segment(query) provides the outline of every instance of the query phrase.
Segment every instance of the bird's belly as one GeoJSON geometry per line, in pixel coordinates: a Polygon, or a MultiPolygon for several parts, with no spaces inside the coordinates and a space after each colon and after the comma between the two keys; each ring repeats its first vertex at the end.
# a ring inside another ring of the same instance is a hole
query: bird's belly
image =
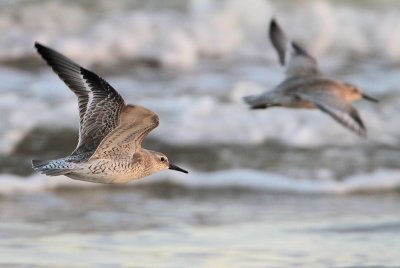
{"type": "Polygon", "coordinates": [[[130,181],[142,178],[149,175],[138,165],[128,162],[124,161],[98,160],[90,161],[80,164],[80,167],[76,169],[72,172],[66,175],[67,176],[73,179],[92,182],[103,183],[126,183],[130,181]]]}
{"type": "Polygon", "coordinates": [[[314,104],[312,102],[304,100],[296,100],[284,104],[283,106],[289,108],[301,108],[310,109],[314,109],[316,108],[314,104]]]}

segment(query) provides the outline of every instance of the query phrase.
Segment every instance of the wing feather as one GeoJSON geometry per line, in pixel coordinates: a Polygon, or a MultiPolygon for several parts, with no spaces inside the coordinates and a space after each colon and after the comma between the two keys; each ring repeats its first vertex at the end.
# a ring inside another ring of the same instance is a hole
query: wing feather
{"type": "Polygon", "coordinates": [[[119,117],[122,110],[125,106],[125,102],[115,89],[104,80],[96,74],[80,66],[61,54],[54,50],[37,43],[34,44],[38,52],[42,57],[66,85],[74,92],[78,99],[79,112],[80,118],[79,141],[77,147],[71,155],[80,155],[83,153],[92,151],[94,152],[100,143],[112,130],[116,128],[120,121],[119,117]]]}
{"type": "Polygon", "coordinates": [[[312,94],[300,93],[296,95],[302,99],[314,103],[319,109],[333,117],[339,123],[361,136],[366,138],[367,132],[365,126],[360,116],[355,108],[349,104],[342,102],[338,97],[333,94],[328,93],[323,93],[315,94],[315,92],[312,94]]]}
{"type": "Polygon", "coordinates": [[[270,25],[269,32],[269,36],[272,44],[277,52],[281,65],[286,66],[286,75],[289,77],[307,76],[316,75],[320,74],[317,61],[303,48],[295,42],[290,42],[281,28],[274,18],[272,19],[270,25]]]}
{"type": "Polygon", "coordinates": [[[159,118],[155,113],[143,107],[129,105],[124,108],[121,114],[121,120],[119,125],[105,137],[98,147],[95,153],[93,154],[92,159],[97,158],[125,159],[129,159],[133,157],[133,155],[141,149],[141,144],[146,135],[159,125],[159,118]]]}

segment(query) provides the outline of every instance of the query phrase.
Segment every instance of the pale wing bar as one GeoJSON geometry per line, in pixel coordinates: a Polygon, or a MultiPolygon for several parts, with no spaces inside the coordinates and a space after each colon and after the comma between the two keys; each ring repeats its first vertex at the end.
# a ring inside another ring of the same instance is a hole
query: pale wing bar
{"type": "Polygon", "coordinates": [[[93,95],[90,102],[89,101],[87,112],[86,112],[82,127],[82,135],[84,139],[92,142],[92,144],[88,144],[85,146],[96,149],[102,139],[116,127],[119,123],[119,116],[122,110],[125,106],[124,100],[122,98],[106,81],[92,72],[82,68],[81,71],[83,77],[90,88],[93,95]]]}

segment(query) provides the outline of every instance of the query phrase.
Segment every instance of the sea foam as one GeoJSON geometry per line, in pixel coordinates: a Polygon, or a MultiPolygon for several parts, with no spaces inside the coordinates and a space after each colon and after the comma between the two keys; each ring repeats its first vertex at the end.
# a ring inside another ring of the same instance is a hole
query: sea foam
{"type": "MultiPolygon", "coordinates": [[[[327,145],[342,145],[361,144],[367,142],[376,142],[388,145],[397,145],[400,134],[399,130],[400,118],[392,115],[399,113],[398,101],[400,96],[394,90],[381,100],[385,105],[362,102],[355,104],[366,124],[370,140],[360,139],[324,113],[316,111],[285,109],[276,108],[265,111],[252,111],[240,100],[243,96],[264,90],[265,86],[254,82],[211,81],[204,77],[198,79],[195,84],[197,88],[189,90],[186,82],[169,84],[161,81],[151,83],[120,79],[110,79],[113,85],[120,91],[127,103],[139,104],[156,112],[160,117],[160,126],[152,132],[150,136],[168,144],[179,145],[228,144],[260,144],[272,139],[292,146],[315,147],[327,145]],[[164,88],[160,92],[161,84],[164,88]]],[[[3,116],[0,125],[0,153],[5,154],[11,153],[17,144],[36,127],[53,130],[69,128],[78,130],[78,118],[76,98],[57,77],[48,70],[42,76],[26,84],[25,91],[11,89],[2,93],[0,100],[0,111],[3,116]]],[[[233,77],[228,73],[225,77],[233,77]]]]}
{"type": "MultiPolygon", "coordinates": [[[[192,171],[188,174],[168,174],[164,172],[156,174],[148,178],[127,184],[124,184],[123,188],[145,185],[150,185],[162,183],[171,183],[174,185],[196,189],[202,188],[223,189],[235,188],[244,190],[290,192],[295,193],[344,194],[362,192],[374,192],[396,190],[400,188],[400,170],[379,169],[369,173],[356,174],[346,177],[339,181],[331,179],[317,180],[292,178],[277,174],[254,170],[240,169],[232,169],[213,172],[200,172],[192,171]]],[[[55,189],[76,187],[80,188],[87,187],[110,187],[106,185],[73,180],[63,176],[57,177],[47,177],[40,174],[32,175],[28,177],[21,177],[14,175],[0,174],[0,194],[6,195],[23,192],[30,193],[46,191],[50,191],[55,189]]]]}
{"type": "Polygon", "coordinates": [[[34,5],[27,3],[4,9],[0,12],[0,60],[17,60],[21,58],[34,56],[32,45],[36,40],[57,48],[71,56],[81,59],[82,63],[109,63],[125,59],[150,58],[157,60],[164,65],[181,69],[191,69],[204,57],[214,57],[249,56],[275,58],[275,53],[266,40],[266,30],[271,16],[276,16],[290,36],[301,42],[317,57],[347,58],[373,55],[391,62],[397,62],[400,58],[400,37],[394,34],[400,23],[400,11],[382,3],[377,9],[366,5],[334,4],[327,1],[305,1],[301,5],[293,4],[295,8],[272,1],[257,0],[243,1],[239,0],[227,1],[214,1],[192,0],[181,10],[168,9],[152,10],[124,7],[122,1],[118,1],[105,7],[93,7],[93,12],[87,12],[86,7],[64,2],[56,3],[42,1],[34,5]]]}

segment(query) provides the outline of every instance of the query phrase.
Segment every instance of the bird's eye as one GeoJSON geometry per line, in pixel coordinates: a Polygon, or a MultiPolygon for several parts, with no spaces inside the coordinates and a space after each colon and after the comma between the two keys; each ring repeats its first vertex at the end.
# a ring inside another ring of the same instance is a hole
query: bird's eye
{"type": "Polygon", "coordinates": [[[165,160],[164,156],[163,158],[162,156],[160,160],[162,161],[160,162],[162,162],[166,161],[165,160]]]}

